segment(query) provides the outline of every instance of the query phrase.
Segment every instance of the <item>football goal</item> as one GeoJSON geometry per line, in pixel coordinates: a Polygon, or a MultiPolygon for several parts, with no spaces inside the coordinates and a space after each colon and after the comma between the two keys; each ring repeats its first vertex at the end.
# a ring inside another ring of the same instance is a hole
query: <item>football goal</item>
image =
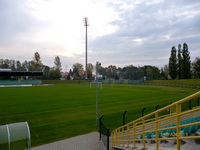
{"type": "Polygon", "coordinates": [[[98,84],[98,89],[100,86],[102,90],[102,82],[95,81],[91,81],[93,82],[90,82],[90,89],[92,86],[92,84],[96,84],[94,85],[98,84]]]}

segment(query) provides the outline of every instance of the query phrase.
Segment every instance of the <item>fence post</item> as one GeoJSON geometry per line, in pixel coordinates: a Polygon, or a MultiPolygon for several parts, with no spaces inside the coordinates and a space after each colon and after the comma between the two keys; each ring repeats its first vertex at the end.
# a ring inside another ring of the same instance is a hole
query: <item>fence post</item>
{"type": "Polygon", "coordinates": [[[144,111],[146,108],[145,106],[142,110],[142,118],[144,115],[144,111]]]}
{"type": "MultiPolygon", "coordinates": [[[[171,108],[167,109],[168,113],[169,115],[171,112],[171,108]]],[[[173,103],[171,101],[171,103],[169,105],[173,103]]]]}
{"type": "Polygon", "coordinates": [[[191,104],[191,100],[189,100],[189,107],[190,111],[192,108],[191,104]]]}
{"type": "Polygon", "coordinates": [[[199,106],[200,104],[200,98],[198,98],[197,101],[197,106],[199,106]]]}
{"type": "Polygon", "coordinates": [[[102,129],[101,129],[102,117],[103,119],[104,115],[102,115],[99,120],[100,120],[99,123],[99,140],[101,140],[101,135],[102,129]]]}
{"type": "Polygon", "coordinates": [[[107,150],[109,150],[109,136],[110,132],[109,134],[109,129],[107,129],[107,150]]]}
{"type": "Polygon", "coordinates": [[[159,105],[157,105],[156,108],[157,111],[159,106],[159,105]]]}
{"type": "Polygon", "coordinates": [[[126,110],[123,114],[123,125],[125,125],[125,116],[127,112],[126,110]]]}

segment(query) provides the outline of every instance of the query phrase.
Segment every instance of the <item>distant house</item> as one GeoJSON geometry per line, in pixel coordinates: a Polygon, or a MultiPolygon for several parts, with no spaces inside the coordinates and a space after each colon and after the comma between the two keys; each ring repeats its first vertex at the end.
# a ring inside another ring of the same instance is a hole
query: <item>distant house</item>
{"type": "Polygon", "coordinates": [[[84,70],[78,70],[79,76],[82,78],[84,78],[84,74],[85,74],[84,70]]]}
{"type": "Polygon", "coordinates": [[[61,72],[61,78],[68,78],[66,77],[70,74],[67,72],[61,72]]]}

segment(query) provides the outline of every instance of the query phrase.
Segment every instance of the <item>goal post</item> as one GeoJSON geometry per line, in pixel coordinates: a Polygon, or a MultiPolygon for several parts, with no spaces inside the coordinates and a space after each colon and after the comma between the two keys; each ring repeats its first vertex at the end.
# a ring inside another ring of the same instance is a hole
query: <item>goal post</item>
{"type": "Polygon", "coordinates": [[[99,82],[93,81],[91,82],[90,83],[90,89],[92,86],[92,84],[98,84],[98,88],[100,86],[102,90],[102,82],[99,82]]]}

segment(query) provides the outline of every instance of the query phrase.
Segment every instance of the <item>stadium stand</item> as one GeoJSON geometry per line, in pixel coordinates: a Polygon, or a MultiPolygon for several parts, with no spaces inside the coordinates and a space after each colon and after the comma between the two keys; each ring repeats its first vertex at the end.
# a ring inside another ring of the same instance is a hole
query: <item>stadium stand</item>
{"type": "MultiPolygon", "coordinates": [[[[192,109],[186,109],[188,110],[183,109],[184,104],[193,99],[200,98],[200,92],[198,92],[181,100],[171,104],[165,107],[155,111],[147,115],[137,119],[127,124],[116,129],[111,132],[112,147],[115,149],[126,149],[131,148],[135,149],[139,147],[142,149],[146,149],[152,147],[156,150],[160,150],[162,147],[162,150],[169,149],[170,146],[163,145],[160,143],[172,143],[174,149],[181,150],[182,144],[189,143],[193,140],[195,144],[193,145],[192,150],[199,150],[200,138],[200,106],[195,107],[192,109]],[[166,114],[169,109],[173,110],[170,114],[166,114]]],[[[190,148],[185,148],[188,149],[190,148]]]]}
{"type": "Polygon", "coordinates": [[[43,82],[37,78],[30,78],[28,79],[28,76],[35,77],[42,76],[43,74],[43,72],[41,71],[13,71],[10,69],[4,69],[0,68],[0,85],[24,85],[31,84],[33,85],[40,84],[43,82]],[[18,77],[16,78],[15,79],[16,80],[10,80],[13,79],[13,78],[10,77],[18,77]],[[4,79],[5,76],[6,78],[6,80],[2,80],[4,79]],[[25,79],[26,79],[28,80],[24,80],[25,79]]]}
{"type": "Polygon", "coordinates": [[[13,85],[28,84],[40,84],[43,82],[40,80],[0,80],[0,85],[13,85]]]}

